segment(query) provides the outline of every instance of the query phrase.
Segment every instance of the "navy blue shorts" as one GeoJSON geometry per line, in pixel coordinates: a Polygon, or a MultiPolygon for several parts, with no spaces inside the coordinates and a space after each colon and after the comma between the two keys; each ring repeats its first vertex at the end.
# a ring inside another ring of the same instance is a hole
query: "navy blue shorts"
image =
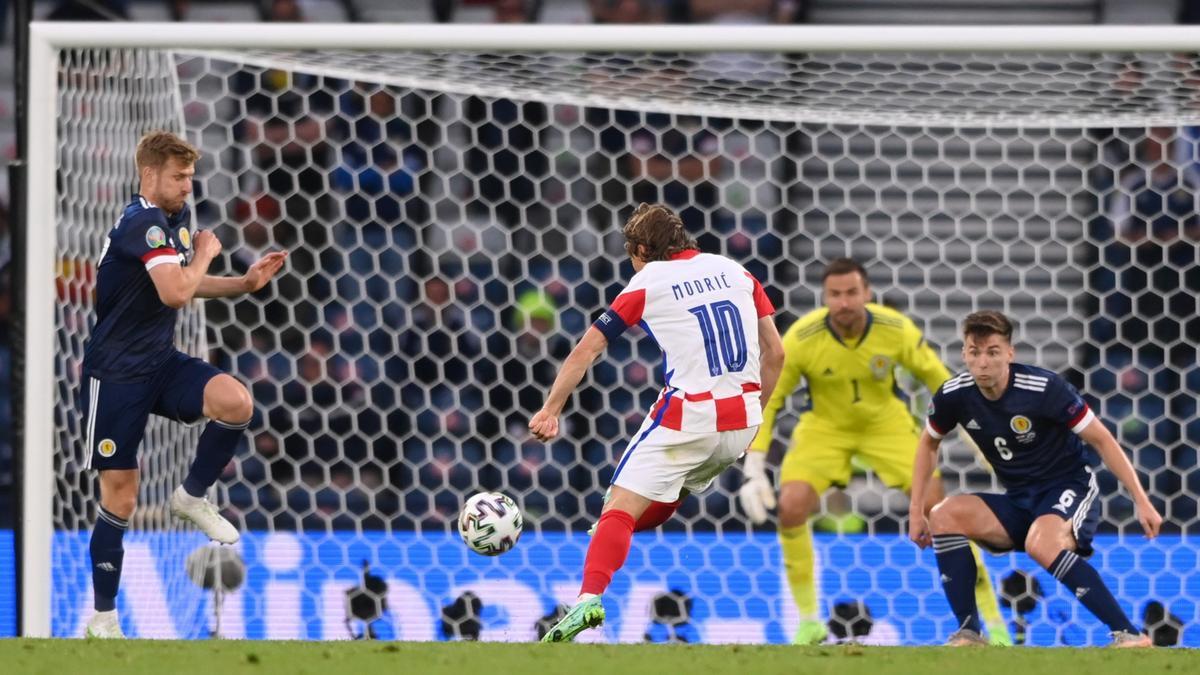
{"type": "Polygon", "coordinates": [[[86,448],[85,469],[138,469],[137,452],[142,441],[150,414],[189,424],[202,419],[204,389],[208,382],[223,371],[200,359],[176,352],[149,381],[131,383],[104,382],[84,373],[81,388],[84,417],[83,431],[86,448]]]}
{"type": "Polygon", "coordinates": [[[1089,469],[1088,473],[1047,483],[1038,487],[1013,490],[1005,494],[975,493],[993,512],[1014,544],[1013,550],[1024,551],[1024,544],[1030,528],[1035,520],[1042,515],[1052,514],[1070,522],[1077,545],[1076,554],[1087,557],[1093,553],[1092,540],[1100,519],[1101,505],[1098,496],[1098,487],[1095,475],[1089,469]]]}

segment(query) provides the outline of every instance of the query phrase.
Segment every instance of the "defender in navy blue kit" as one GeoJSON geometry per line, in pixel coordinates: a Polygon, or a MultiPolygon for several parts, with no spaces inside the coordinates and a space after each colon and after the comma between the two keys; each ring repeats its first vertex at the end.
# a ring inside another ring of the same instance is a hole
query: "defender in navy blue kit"
{"type": "Polygon", "coordinates": [[[222,249],[212,232],[193,232],[187,201],[199,152],[170,132],[147,133],[139,143],[135,157],[141,185],[108,235],[97,269],[96,323],[85,347],[81,398],[84,407],[85,467],[99,471],[100,503],[90,545],[96,613],[87,624],[88,637],[123,637],[115,609],[123,556],[122,537],[137,503],[138,453],[150,414],[190,424],[209,417],[188,474],[169,500],[173,515],[192,522],[216,542],[235,543],[239,533],[204,496],[233,456],[253,413],[251,397],[243,384],[202,360],[175,350],[175,327],[178,310],[194,298],[227,297],[258,291],[281,269],[287,254],[279,251],[262,257],[241,277],[208,276],[209,265],[222,249]]]}
{"type": "Polygon", "coordinates": [[[974,598],[975,562],[967,543],[973,540],[995,551],[1023,550],[1075,593],[1076,597],[1112,630],[1115,647],[1151,647],[1150,638],[1137,631],[1092,566],[1084,558],[1092,554],[1092,539],[1100,514],[1097,481],[1087,460],[1090,445],[1129,491],[1136,505],[1138,518],[1147,537],[1157,536],[1162,520],[1117,441],[1072,386],[1052,371],[1013,362],[1012,323],[999,312],[976,312],[964,321],[963,358],[969,370],[946,381],[933,397],[914,468],[909,537],[922,548],[933,545],[945,593],[960,625],[947,643],[954,645],[984,644],[974,598]],[[954,495],[935,506],[927,520],[922,514],[923,494],[936,462],[940,440],[958,425],[972,437],[992,466],[1006,493],[954,495]]]}
{"type": "Polygon", "coordinates": [[[1000,521],[1013,544],[1011,549],[1022,551],[1030,526],[1039,515],[1056,514],[1070,521],[1079,554],[1090,556],[1091,542],[1099,517],[1098,487],[1087,461],[1087,450],[1078,435],[1096,418],[1075,388],[1051,371],[1012,362],[1007,387],[999,400],[989,401],[976,385],[969,371],[950,379],[934,394],[925,428],[933,438],[939,440],[961,423],[992,466],[1006,494],[978,494],[1000,521]]]}
{"type": "Polygon", "coordinates": [[[189,424],[202,418],[204,387],[221,372],[206,362],[176,351],[174,335],[178,309],[162,301],[150,271],[162,265],[185,266],[195,256],[191,248],[190,211],[186,204],[175,214],[169,214],[140,195],[134,195],[106,240],[97,273],[96,324],[85,347],[82,400],[86,411],[85,441],[89,450],[84,467],[98,470],[138,468],[137,454],[150,413],[189,424]]]}

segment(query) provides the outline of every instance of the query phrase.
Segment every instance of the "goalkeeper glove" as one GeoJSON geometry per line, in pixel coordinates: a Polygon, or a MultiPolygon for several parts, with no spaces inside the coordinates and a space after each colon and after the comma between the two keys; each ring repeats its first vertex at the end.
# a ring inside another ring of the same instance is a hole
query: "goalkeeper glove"
{"type": "Polygon", "coordinates": [[[766,453],[749,449],[745,454],[743,470],[746,479],[738,493],[738,500],[743,510],[755,525],[765,523],[768,517],[768,510],[776,508],[776,497],[774,487],[765,470],[766,453]]]}

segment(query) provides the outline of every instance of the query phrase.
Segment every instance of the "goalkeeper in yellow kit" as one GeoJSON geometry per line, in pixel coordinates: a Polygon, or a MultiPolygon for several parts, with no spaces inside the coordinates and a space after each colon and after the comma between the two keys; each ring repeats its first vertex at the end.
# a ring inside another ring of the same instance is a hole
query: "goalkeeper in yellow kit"
{"type": "MultiPolygon", "coordinates": [[[[825,640],[828,631],[818,612],[814,573],[812,533],[809,518],[819,507],[821,494],[833,485],[846,485],[851,477],[851,460],[858,456],[888,486],[909,492],[916,447],[921,432],[906,404],[896,396],[895,366],[908,370],[932,392],[951,375],[911,320],[897,311],[871,302],[866,270],[856,261],[841,258],[827,265],[822,281],[825,307],[814,310],[793,323],[784,336],[785,364],[777,385],[763,413],[763,422],[745,459],[746,482],[739,493],[739,502],[755,524],[767,521],[767,509],[774,505],[775,493],[765,471],[765,457],[773,436],[776,414],[804,377],[807,383],[812,408],[801,415],[782,465],[778,506],[780,536],[786,572],[802,620],[794,639],[797,644],[816,644],[825,640]]],[[[993,643],[1012,644],[978,549],[973,547],[977,566],[976,599],[993,643]]],[[[926,512],[945,495],[938,475],[927,493],[926,512]]]]}

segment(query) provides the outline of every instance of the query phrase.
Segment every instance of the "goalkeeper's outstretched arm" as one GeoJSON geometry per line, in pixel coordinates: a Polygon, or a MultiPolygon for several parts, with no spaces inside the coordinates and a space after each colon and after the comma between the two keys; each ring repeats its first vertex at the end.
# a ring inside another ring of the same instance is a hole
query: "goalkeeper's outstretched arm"
{"type": "Polygon", "coordinates": [[[543,442],[557,437],[559,424],[558,418],[569,397],[592,364],[607,347],[607,339],[598,329],[591,327],[585,334],[564,362],[554,382],[543,406],[529,422],[529,427],[534,436],[543,442]]]}

